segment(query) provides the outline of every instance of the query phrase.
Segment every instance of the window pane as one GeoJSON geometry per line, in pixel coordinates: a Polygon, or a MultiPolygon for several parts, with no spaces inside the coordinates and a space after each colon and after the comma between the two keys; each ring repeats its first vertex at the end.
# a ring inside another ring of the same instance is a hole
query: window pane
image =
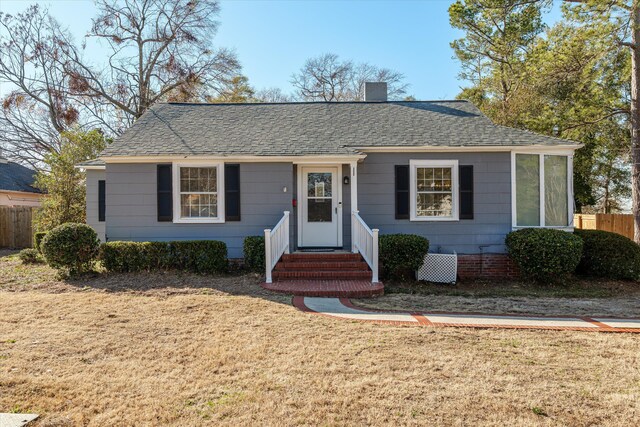
{"type": "Polygon", "coordinates": [[[452,216],[452,195],[444,193],[418,193],[416,203],[417,216],[442,217],[448,217],[452,216]]]}
{"type": "Polygon", "coordinates": [[[215,167],[207,168],[180,168],[180,192],[217,192],[217,175],[215,167]]]}
{"type": "Polygon", "coordinates": [[[416,185],[417,191],[452,191],[452,172],[451,168],[417,168],[416,180],[417,179],[416,185]]]}
{"type": "Polygon", "coordinates": [[[424,191],[430,189],[431,175],[431,169],[425,168],[417,168],[417,183],[416,183],[418,191],[424,191]]]}
{"type": "Polygon", "coordinates": [[[214,194],[181,194],[181,216],[187,218],[202,218],[217,217],[217,196],[214,194]]]}
{"type": "Polygon", "coordinates": [[[309,173],[307,177],[308,195],[310,197],[332,197],[332,173],[309,173]]]}
{"type": "Polygon", "coordinates": [[[539,174],[540,170],[539,163],[539,155],[517,154],[516,157],[516,221],[518,226],[540,226],[540,191],[539,174]]]}
{"type": "Polygon", "coordinates": [[[308,199],[307,202],[308,207],[307,208],[308,212],[307,213],[308,218],[307,219],[308,222],[332,222],[332,199],[308,199]]]}
{"type": "Polygon", "coordinates": [[[545,187],[545,226],[568,226],[568,168],[566,156],[558,156],[544,155],[544,165],[545,175],[544,179],[545,187]]]}

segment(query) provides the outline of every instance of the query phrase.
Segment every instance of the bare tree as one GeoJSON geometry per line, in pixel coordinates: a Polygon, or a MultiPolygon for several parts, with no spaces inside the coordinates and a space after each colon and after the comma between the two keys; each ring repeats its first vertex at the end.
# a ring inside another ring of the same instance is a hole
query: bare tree
{"type": "Polygon", "coordinates": [[[255,98],[257,102],[268,103],[282,103],[291,102],[294,100],[292,96],[283,92],[280,88],[274,87],[258,90],[255,94],[255,98]]]}
{"type": "Polygon", "coordinates": [[[101,128],[108,136],[115,136],[128,127],[152,105],[160,101],[198,101],[221,91],[232,76],[237,75],[240,67],[234,54],[226,49],[215,49],[211,43],[219,24],[214,20],[219,11],[218,0],[97,0],[98,14],[89,33],[80,46],[74,42],[70,34],[43,9],[33,5],[16,17],[0,13],[0,82],[13,89],[2,101],[0,116],[0,138],[4,143],[5,153],[19,161],[38,165],[47,153],[59,151],[61,133],[74,126],[88,129],[101,128]],[[106,46],[109,54],[105,62],[98,64],[89,63],[83,54],[88,42],[106,46]]]}
{"type": "Polygon", "coordinates": [[[390,99],[402,99],[409,85],[404,82],[404,76],[400,73],[386,68],[382,68],[366,63],[356,64],[351,61],[342,61],[337,55],[328,53],[307,60],[299,72],[294,74],[291,81],[292,85],[297,89],[296,95],[303,101],[322,101],[329,102],[352,101],[364,101],[363,83],[367,81],[385,81],[388,85],[388,94],[390,99]]]}
{"type": "Polygon", "coordinates": [[[0,138],[3,142],[5,153],[10,157],[35,165],[47,154],[58,150],[60,142],[59,134],[77,122],[80,113],[77,108],[66,95],[67,89],[67,78],[59,60],[62,53],[59,41],[68,37],[60,28],[59,24],[44,11],[37,6],[31,6],[26,11],[15,16],[0,13],[0,82],[13,90],[4,97],[0,114],[0,138]]]}
{"type": "Polygon", "coordinates": [[[99,70],[88,65],[71,50],[66,66],[75,86],[77,94],[102,100],[113,105],[126,115],[127,125],[140,116],[154,103],[163,100],[203,100],[209,91],[215,91],[217,83],[229,79],[239,71],[240,66],[234,54],[226,49],[215,49],[211,42],[218,28],[215,18],[219,12],[218,0],[98,0],[99,15],[93,21],[93,25],[88,37],[96,38],[108,44],[110,52],[107,69],[99,70]]]}

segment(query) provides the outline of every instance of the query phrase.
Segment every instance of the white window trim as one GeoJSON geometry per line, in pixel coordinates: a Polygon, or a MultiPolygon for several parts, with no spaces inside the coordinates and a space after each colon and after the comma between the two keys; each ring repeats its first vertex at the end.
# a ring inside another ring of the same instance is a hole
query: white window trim
{"type": "Polygon", "coordinates": [[[458,160],[410,160],[410,221],[459,221],[459,195],[458,178],[459,164],[458,160]],[[452,216],[446,217],[429,217],[417,216],[417,190],[416,181],[417,177],[416,170],[419,167],[452,167],[452,216]]]}
{"type": "Polygon", "coordinates": [[[573,176],[573,151],[569,152],[548,151],[542,152],[519,151],[511,151],[511,193],[512,215],[512,229],[516,230],[524,228],[551,228],[569,231],[573,231],[574,227],[574,219],[573,221],[574,209],[573,176]],[[540,195],[540,225],[536,226],[521,226],[517,225],[517,210],[516,197],[517,193],[516,182],[516,154],[539,155],[539,173],[540,195]],[[544,157],[545,155],[554,156],[567,156],[567,188],[568,226],[545,226],[545,214],[544,157]]]}
{"type": "Polygon", "coordinates": [[[224,197],[225,193],[224,176],[224,163],[213,163],[173,162],[172,167],[173,209],[174,213],[173,218],[173,223],[198,223],[202,224],[221,223],[225,223],[225,204],[224,197]],[[199,218],[181,217],[180,184],[180,167],[206,168],[216,167],[217,181],[217,212],[218,216],[214,218],[199,218]]]}

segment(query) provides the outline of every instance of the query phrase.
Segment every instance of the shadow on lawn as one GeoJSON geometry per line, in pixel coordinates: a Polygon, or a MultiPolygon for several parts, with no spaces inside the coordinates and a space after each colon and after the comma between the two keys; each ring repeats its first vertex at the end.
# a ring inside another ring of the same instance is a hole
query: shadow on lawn
{"type": "Polygon", "coordinates": [[[94,289],[110,292],[129,292],[161,296],[195,293],[202,294],[218,294],[256,297],[281,302],[285,299],[288,304],[291,297],[287,295],[271,293],[258,285],[263,281],[263,277],[257,273],[243,272],[236,272],[226,275],[201,275],[178,271],[158,271],[156,272],[122,273],[89,273],[76,277],[64,280],[65,284],[81,290],[94,289]]]}
{"type": "Polygon", "coordinates": [[[4,248],[0,248],[0,258],[4,258],[19,253],[20,250],[18,249],[12,249],[4,248]]]}

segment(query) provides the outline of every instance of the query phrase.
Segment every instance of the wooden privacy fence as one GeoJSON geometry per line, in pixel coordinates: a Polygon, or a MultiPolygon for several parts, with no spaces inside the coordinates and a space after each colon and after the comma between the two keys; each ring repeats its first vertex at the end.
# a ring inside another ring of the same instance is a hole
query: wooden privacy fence
{"type": "Polygon", "coordinates": [[[575,214],[574,219],[574,224],[576,228],[583,229],[593,229],[613,232],[627,237],[633,240],[634,236],[634,220],[633,215],[629,214],[575,214]]]}
{"type": "Polygon", "coordinates": [[[30,207],[18,207],[0,206],[0,247],[21,248],[32,247],[33,241],[33,236],[32,219],[36,208],[30,207]]]}

